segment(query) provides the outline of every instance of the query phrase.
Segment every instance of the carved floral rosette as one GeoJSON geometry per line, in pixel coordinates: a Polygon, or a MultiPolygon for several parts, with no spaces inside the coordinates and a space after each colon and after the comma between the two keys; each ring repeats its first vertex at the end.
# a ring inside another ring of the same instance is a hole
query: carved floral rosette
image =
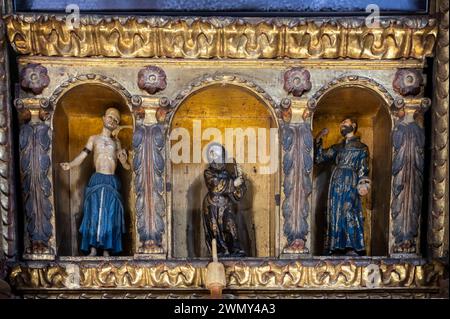
{"type": "Polygon", "coordinates": [[[294,67],[285,72],[284,77],[284,87],[283,87],[286,92],[291,94],[296,97],[300,97],[303,93],[310,90],[312,86],[310,79],[310,75],[309,71],[303,68],[298,67],[294,67]]]}
{"type": "Polygon", "coordinates": [[[155,66],[147,66],[140,70],[138,74],[138,86],[141,90],[145,90],[149,94],[154,94],[165,89],[167,85],[166,79],[166,75],[163,69],[159,67],[155,66]]]}
{"type": "Polygon", "coordinates": [[[399,94],[403,96],[408,96],[412,95],[413,96],[419,94],[422,88],[423,84],[422,72],[420,70],[408,69],[401,69],[396,72],[395,77],[393,83],[393,87],[395,91],[399,94]]]}
{"type": "Polygon", "coordinates": [[[41,94],[44,89],[49,85],[50,79],[48,75],[48,71],[45,67],[40,64],[34,64],[30,63],[20,71],[20,84],[23,90],[34,92],[32,93],[36,95],[41,94]]]}

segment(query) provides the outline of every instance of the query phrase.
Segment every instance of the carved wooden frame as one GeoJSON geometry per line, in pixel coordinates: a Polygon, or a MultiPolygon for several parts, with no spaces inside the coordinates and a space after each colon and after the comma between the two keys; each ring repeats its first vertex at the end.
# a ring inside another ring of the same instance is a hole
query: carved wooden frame
{"type": "MultiPolygon", "coordinates": [[[[436,64],[433,76],[436,88],[433,100],[432,116],[433,126],[432,144],[433,148],[433,161],[431,169],[431,191],[428,236],[430,256],[434,258],[442,258],[448,256],[448,191],[449,187],[448,166],[448,31],[448,1],[437,1],[438,15],[438,28],[432,24],[424,26],[416,19],[402,19],[404,25],[415,30],[420,37],[432,36],[437,45],[436,50],[436,64]]],[[[1,214],[2,220],[0,227],[2,234],[1,240],[0,259],[6,257],[13,261],[17,258],[16,249],[15,195],[13,190],[6,186],[14,184],[12,148],[12,135],[9,129],[12,124],[11,114],[12,110],[8,92],[9,84],[7,61],[7,57],[5,49],[5,30],[3,20],[0,19],[0,46],[0,94],[2,104],[0,110],[0,165],[0,187],[1,214]]],[[[146,125],[155,123],[148,119],[158,111],[159,99],[151,101],[146,97],[132,96],[130,101],[135,107],[136,117],[146,125]],[[152,107],[142,108],[141,104],[152,104],[152,107]]],[[[61,288],[57,283],[52,281],[44,287],[38,282],[36,287],[33,281],[39,279],[39,273],[47,271],[43,264],[34,264],[30,261],[30,265],[41,269],[26,267],[14,273],[25,272],[25,287],[35,287],[32,289],[61,288]]],[[[402,110],[410,115],[421,108],[422,102],[417,99],[405,98],[402,104],[397,98],[394,102],[394,107],[400,106],[402,110]]],[[[46,116],[48,106],[52,104],[49,100],[41,100],[35,99],[26,102],[32,104],[33,115],[37,118],[46,116]]],[[[430,47],[424,42],[417,46],[417,51],[411,52],[402,51],[403,57],[422,59],[432,54],[430,47]]],[[[255,30],[255,34],[264,34],[265,30],[270,30],[267,23],[260,25],[251,21],[246,21],[247,26],[255,30]]],[[[23,17],[9,17],[8,22],[8,34],[14,33],[16,27],[12,21],[23,19],[23,17]]],[[[243,267],[238,273],[246,278],[251,274],[255,274],[254,269],[243,267]]],[[[395,58],[399,56],[384,56],[381,52],[364,57],[370,59],[395,58]]],[[[296,111],[304,111],[303,107],[297,108],[299,100],[292,99],[293,108],[292,115],[297,117],[296,111]]],[[[205,22],[222,30],[226,27],[233,26],[233,21],[228,21],[223,25],[218,26],[211,22],[205,22]]],[[[400,274],[404,273],[399,259],[394,259],[395,269],[400,274]]],[[[21,53],[24,48],[13,38],[14,47],[21,53]]],[[[304,58],[315,57],[331,58],[322,52],[304,58]]],[[[261,58],[270,58],[261,50],[256,57],[261,58]]],[[[365,26],[361,25],[354,27],[354,32],[359,33],[365,26]]],[[[275,269],[281,273],[289,273],[289,266],[285,269],[275,269]]],[[[205,21],[200,21],[193,26],[200,29],[205,21]]],[[[63,55],[76,55],[76,52],[59,52],[63,55]]],[[[342,24],[344,32],[348,32],[349,24],[342,24]]],[[[385,30],[375,30],[375,34],[384,35],[385,30]]],[[[38,23],[32,16],[27,23],[38,23]]],[[[309,110],[302,114],[306,120],[309,116],[309,110]]],[[[57,19],[52,23],[61,24],[62,20],[57,19]]],[[[181,31],[192,25],[182,25],[181,31]]],[[[201,54],[194,58],[209,57],[201,54]]],[[[324,28],[330,31],[328,24],[324,24],[324,28]]],[[[394,283],[391,287],[398,287],[398,283],[394,283]]],[[[91,288],[101,288],[100,284],[91,288]]],[[[310,22],[311,26],[315,26],[315,22],[310,22]]],[[[352,45],[345,47],[352,50],[352,45]]],[[[425,262],[422,258],[418,263],[425,262]]],[[[224,52],[218,52],[221,57],[224,52]]],[[[187,54],[182,57],[192,57],[187,54]]],[[[292,123],[302,123],[296,120],[292,123]]],[[[140,265],[135,271],[140,271],[140,265]]],[[[330,289],[337,288],[333,285],[330,289]]],[[[416,264],[414,259],[411,263],[416,264]]]]}
{"type": "MultiPolygon", "coordinates": [[[[389,218],[388,247],[389,256],[393,256],[414,258],[421,254],[419,253],[420,243],[420,224],[421,214],[417,212],[417,206],[421,206],[422,198],[417,196],[422,193],[422,186],[423,171],[412,176],[403,176],[405,174],[411,174],[411,172],[403,172],[409,165],[404,164],[405,161],[415,161],[402,153],[399,153],[399,135],[403,139],[408,139],[408,141],[405,140],[401,143],[409,143],[410,139],[415,144],[416,138],[425,140],[424,131],[418,124],[415,116],[426,111],[430,103],[429,98],[410,98],[394,97],[386,88],[372,79],[366,77],[349,75],[334,79],[315,92],[307,102],[307,108],[304,112],[304,118],[310,118],[310,125],[312,125],[312,118],[321,98],[334,89],[341,87],[359,87],[373,91],[385,101],[384,106],[388,112],[391,119],[392,159],[392,167],[389,218]],[[415,234],[410,236],[414,236],[413,247],[401,251],[398,247],[400,238],[405,236],[400,229],[401,220],[411,218],[415,219],[414,224],[415,231],[409,231],[415,234]],[[405,199],[398,196],[403,193],[403,183],[410,180],[412,178],[420,179],[422,182],[416,183],[416,188],[410,193],[406,194],[406,202],[412,202],[412,204],[405,204],[412,207],[405,213],[404,208],[400,208],[400,214],[397,207],[403,207],[405,199]],[[408,132],[410,127],[415,127],[415,136],[408,132]],[[399,178],[399,173],[403,175],[401,181],[399,178]],[[409,133],[408,137],[402,136],[409,133]],[[415,218],[409,215],[417,215],[415,218]]],[[[424,145],[414,147],[420,153],[424,153],[424,145]]],[[[422,171],[424,167],[423,157],[420,165],[422,165],[422,171]]]]}
{"type": "MultiPolygon", "coordinates": [[[[373,79],[367,77],[355,75],[348,75],[336,78],[326,84],[319,89],[308,99],[306,108],[305,108],[303,116],[307,124],[312,132],[312,129],[314,114],[321,99],[335,89],[343,87],[357,87],[372,91],[384,101],[383,105],[388,113],[391,120],[390,127],[391,125],[391,133],[394,126],[395,117],[397,116],[397,110],[394,106],[394,98],[390,92],[382,85],[373,79]]],[[[313,150],[310,154],[312,161],[313,157],[313,150]]],[[[390,197],[392,200],[392,191],[390,197]]],[[[389,217],[391,214],[389,211],[389,217]]]]}
{"type": "MultiPolygon", "coordinates": [[[[48,159],[51,168],[52,164],[53,133],[51,133],[53,129],[54,113],[59,101],[65,94],[77,86],[93,84],[104,86],[116,92],[122,97],[131,113],[134,123],[138,122],[136,119],[140,117],[139,108],[142,101],[140,97],[131,95],[121,84],[111,78],[102,75],[94,74],[80,74],[61,83],[51,94],[48,98],[20,98],[15,100],[16,107],[22,119],[21,132],[30,125],[26,123],[34,123],[31,127],[37,127],[44,126],[50,132],[48,135],[49,141],[49,145],[44,151],[48,159]]],[[[48,198],[51,208],[49,212],[51,216],[49,220],[51,224],[52,230],[50,245],[49,250],[43,253],[38,251],[31,250],[24,255],[24,259],[54,259],[56,252],[56,234],[55,213],[54,209],[55,205],[53,196],[54,190],[52,171],[50,168],[46,174],[50,188],[48,198]]]]}
{"type": "MultiPolygon", "coordinates": [[[[178,109],[186,99],[196,92],[214,85],[221,84],[226,84],[243,88],[255,95],[260,99],[268,110],[275,121],[279,132],[279,139],[281,136],[281,131],[285,121],[290,121],[290,102],[286,98],[284,106],[283,103],[277,104],[271,96],[259,85],[250,79],[238,75],[226,73],[217,73],[213,74],[205,74],[187,84],[171,99],[163,98],[157,113],[159,113],[158,122],[164,125],[165,135],[165,144],[170,145],[169,139],[171,126],[173,118],[178,109]]],[[[169,242],[168,251],[169,259],[172,254],[172,213],[172,191],[166,191],[169,242]]],[[[278,251],[279,243],[283,241],[284,234],[277,229],[283,223],[279,212],[280,206],[276,205],[275,219],[277,219],[275,233],[279,235],[275,239],[275,256],[279,255],[278,251]]],[[[169,159],[170,157],[169,150],[166,148],[166,185],[172,181],[172,166],[169,159]]],[[[278,187],[281,194],[281,188],[284,178],[283,174],[279,174],[278,181],[282,181],[278,187]]]]}

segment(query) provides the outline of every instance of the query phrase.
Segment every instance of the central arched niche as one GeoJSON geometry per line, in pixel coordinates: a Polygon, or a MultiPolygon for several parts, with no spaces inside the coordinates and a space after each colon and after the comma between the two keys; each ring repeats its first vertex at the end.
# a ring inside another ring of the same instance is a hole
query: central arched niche
{"type": "MultiPolygon", "coordinates": [[[[133,125],[133,118],[124,98],[115,90],[100,84],[81,84],[69,90],[61,96],[57,103],[52,121],[53,129],[53,148],[52,152],[57,248],[58,256],[78,256],[83,254],[79,249],[81,242],[81,237],[78,231],[82,220],[84,191],[90,177],[94,172],[93,157],[92,152],[80,166],[67,172],[61,169],[59,163],[73,160],[82,150],[90,136],[101,133],[103,125],[102,120],[105,110],[109,107],[116,107],[121,113],[121,125],[133,125]]],[[[123,238],[123,250],[122,255],[132,255],[132,242],[134,232],[132,214],[132,206],[130,193],[131,181],[131,171],[125,171],[119,163],[115,172],[121,180],[122,188],[121,193],[124,201],[125,215],[125,221],[127,232],[123,238]]],[[[129,129],[122,129],[118,135],[123,148],[130,151],[133,131],[129,129]]]]}
{"type": "MultiPolygon", "coordinates": [[[[189,136],[193,136],[193,120],[201,120],[202,133],[207,128],[218,128],[224,137],[225,128],[260,128],[265,130],[268,138],[270,129],[277,130],[277,125],[267,105],[248,89],[234,85],[224,84],[218,85],[214,84],[197,91],[190,95],[179,107],[172,120],[171,127],[171,132],[176,128],[184,128],[189,132],[189,136]]],[[[236,217],[240,240],[243,247],[249,257],[260,257],[275,256],[275,231],[278,207],[275,201],[275,195],[279,193],[279,164],[276,172],[269,174],[260,174],[261,165],[257,159],[256,163],[245,163],[241,164],[247,183],[247,193],[243,200],[238,204],[239,212],[236,217]]],[[[202,159],[201,163],[171,163],[172,203],[172,255],[176,258],[209,257],[205,242],[201,208],[204,197],[207,192],[203,174],[207,165],[202,159]]],[[[248,139],[245,139],[245,157],[247,162],[248,139]]],[[[176,136],[171,142],[171,147],[182,138],[176,136]]],[[[202,149],[213,139],[202,141],[201,145],[202,149]]],[[[269,139],[267,139],[266,148],[270,148],[269,139]]],[[[236,146],[235,138],[232,146],[236,146]]],[[[191,160],[193,150],[191,145],[191,160]]],[[[277,156],[279,163],[279,152],[277,156]]]]}
{"type": "MultiPolygon", "coordinates": [[[[342,137],[339,131],[339,124],[344,118],[349,117],[355,118],[358,123],[358,130],[356,135],[360,136],[362,142],[368,146],[370,154],[369,167],[372,186],[369,194],[363,198],[364,224],[366,251],[368,256],[386,256],[388,248],[388,227],[390,200],[391,184],[391,118],[385,101],[379,94],[368,88],[360,86],[342,86],[330,90],[319,99],[313,119],[313,135],[317,136],[321,129],[327,127],[330,133],[323,139],[323,147],[326,148],[341,141],[342,137]]],[[[313,221],[312,225],[313,241],[313,255],[322,255],[326,253],[325,249],[326,218],[328,189],[332,166],[328,164],[314,165],[313,176],[313,221]]]]}

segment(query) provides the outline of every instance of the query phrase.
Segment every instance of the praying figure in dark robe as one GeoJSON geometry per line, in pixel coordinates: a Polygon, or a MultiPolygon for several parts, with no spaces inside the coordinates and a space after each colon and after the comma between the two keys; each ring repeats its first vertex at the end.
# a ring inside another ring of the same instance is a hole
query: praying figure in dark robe
{"type": "Polygon", "coordinates": [[[210,253],[212,239],[216,239],[218,255],[223,257],[232,256],[238,257],[246,255],[242,249],[238,237],[238,233],[236,223],[237,203],[242,199],[246,191],[246,187],[241,170],[234,160],[234,172],[227,171],[225,162],[226,155],[225,148],[220,143],[211,143],[207,148],[206,153],[209,166],[204,172],[204,177],[208,192],[204,199],[202,212],[206,243],[210,253]]]}
{"type": "Polygon", "coordinates": [[[68,170],[81,164],[93,150],[95,172],[91,177],[84,194],[83,213],[83,219],[79,230],[82,236],[82,240],[80,249],[85,252],[89,252],[89,256],[97,256],[97,249],[103,249],[103,256],[109,256],[111,252],[115,254],[122,252],[122,236],[125,232],[124,211],[123,202],[120,192],[121,184],[119,179],[115,172],[118,160],[127,171],[131,168],[127,161],[127,153],[125,149],[122,149],[119,139],[113,136],[113,132],[119,130],[120,114],[118,110],[114,108],[108,108],[103,117],[103,128],[101,134],[90,136],[85,147],[81,152],[73,161],[60,164],[63,170],[68,170]]]}
{"type": "Polygon", "coordinates": [[[340,123],[340,130],[341,134],[344,138],[341,143],[333,145],[325,150],[322,146],[322,137],[328,134],[328,129],[323,129],[316,138],[315,145],[315,163],[329,162],[334,164],[329,186],[327,210],[328,243],[329,253],[334,254],[361,255],[365,253],[363,210],[362,208],[361,197],[368,194],[370,187],[370,181],[368,177],[369,169],[368,165],[369,155],[368,147],[360,141],[359,137],[354,135],[357,129],[357,121],[348,118],[340,123]]]}

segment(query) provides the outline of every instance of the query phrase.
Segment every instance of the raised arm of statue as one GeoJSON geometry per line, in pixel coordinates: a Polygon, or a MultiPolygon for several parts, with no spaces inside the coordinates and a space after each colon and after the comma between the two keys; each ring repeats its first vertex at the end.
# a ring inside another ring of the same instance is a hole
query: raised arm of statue
{"type": "Polygon", "coordinates": [[[329,132],[328,128],[323,128],[316,137],[315,140],[314,160],[317,164],[334,160],[337,153],[334,145],[329,148],[325,149],[323,148],[322,143],[323,143],[322,138],[328,134],[329,132]]]}
{"type": "Polygon", "coordinates": [[[326,149],[323,148],[322,143],[322,139],[320,138],[315,141],[315,150],[314,159],[317,164],[334,160],[337,153],[337,152],[334,145],[326,149]]]}
{"type": "Polygon", "coordinates": [[[66,162],[60,163],[60,167],[61,166],[63,170],[70,170],[71,168],[79,166],[85,159],[93,149],[94,140],[95,136],[90,136],[86,145],[80,153],[75,159],[70,162],[66,162]]]}

